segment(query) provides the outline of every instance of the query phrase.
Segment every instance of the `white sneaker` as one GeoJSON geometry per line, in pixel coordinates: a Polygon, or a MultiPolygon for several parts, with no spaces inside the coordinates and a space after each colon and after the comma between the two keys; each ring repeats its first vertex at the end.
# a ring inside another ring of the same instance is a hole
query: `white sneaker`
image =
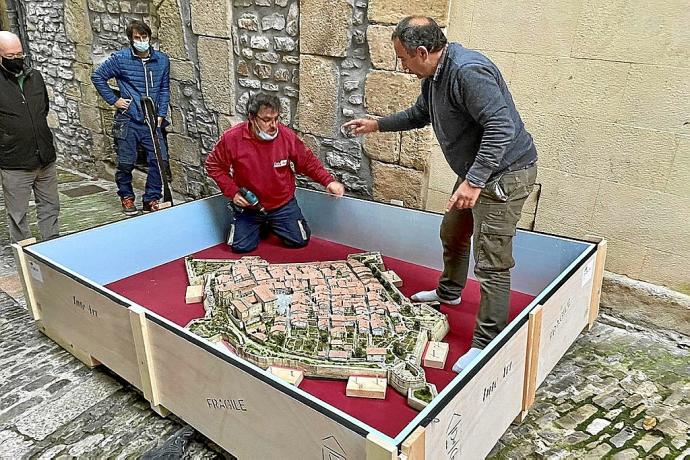
{"type": "Polygon", "coordinates": [[[453,365],[452,370],[457,373],[463,372],[461,371],[470,365],[480,353],[481,353],[482,349],[472,347],[468,352],[459,358],[457,362],[453,365]]]}
{"type": "Polygon", "coordinates": [[[443,304],[452,305],[457,305],[461,303],[461,296],[453,300],[446,300],[442,299],[437,295],[436,290],[431,290],[427,291],[421,291],[412,295],[411,300],[415,302],[439,302],[443,304]]]}

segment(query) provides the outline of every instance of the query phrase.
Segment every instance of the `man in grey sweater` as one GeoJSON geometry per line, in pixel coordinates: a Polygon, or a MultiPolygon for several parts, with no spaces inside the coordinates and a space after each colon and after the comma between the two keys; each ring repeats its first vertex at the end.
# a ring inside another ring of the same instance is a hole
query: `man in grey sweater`
{"type": "Polygon", "coordinates": [[[458,176],[441,225],[440,235],[443,246],[444,270],[435,290],[419,292],[411,297],[416,301],[439,301],[448,305],[458,305],[467,279],[472,238],[475,273],[481,292],[480,309],[475,326],[471,348],[452,368],[457,372],[468,366],[485,346],[505,328],[508,316],[510,292],[510,270],[514,265],[512,242],[524,203],[535,185],[537,154],[531,135],[526,131],[504,80],[497,67],[486,56],[455,43],[449,43],[437,23],[429,17],[412,16],[404,19],[397,25],[392,37],[394,47],[403,69],[422,80],[421,93],[414,105],[406,110],[378,119],[355,119],[343,125],[354,134],[416,129],[431,124],[448,164],[458,176]]]}

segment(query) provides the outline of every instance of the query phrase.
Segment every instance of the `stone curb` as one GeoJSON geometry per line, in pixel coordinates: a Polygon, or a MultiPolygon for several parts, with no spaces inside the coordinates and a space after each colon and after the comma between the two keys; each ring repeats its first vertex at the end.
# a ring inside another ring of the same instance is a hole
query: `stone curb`
{"type": "Polygon", "coordinates": [[[641,281],[636,280],[610,272],[605,272],[602,290],[601,306],[602,312],[619,317],[631,323],[643,325],[674,332],[690,337],[690,296],[672,290],[664,287],[641,281]]]}

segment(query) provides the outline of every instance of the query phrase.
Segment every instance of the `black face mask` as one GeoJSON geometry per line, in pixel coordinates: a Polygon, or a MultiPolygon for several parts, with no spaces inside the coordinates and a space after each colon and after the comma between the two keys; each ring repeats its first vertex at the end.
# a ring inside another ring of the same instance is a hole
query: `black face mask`
{"type": "Polygon", "coordinates": [[[2,66],[9,72],[15,75],[20,74],[24,69],[24,59],[19,58],[9,59],[2,57],[2,66]]]}

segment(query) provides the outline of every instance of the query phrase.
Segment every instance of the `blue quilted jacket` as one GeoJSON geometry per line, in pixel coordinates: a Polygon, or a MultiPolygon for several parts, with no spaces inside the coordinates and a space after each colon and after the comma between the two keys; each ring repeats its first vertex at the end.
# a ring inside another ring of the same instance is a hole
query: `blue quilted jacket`
{"type": "Polygon", "coordinates": [[[154,101],[158,117],[166,117],[170,95],[169,76],[170,62],[168,56],[164,53],[151,48],[149,60],[145,61],[136,55],[131,48],[125,48],[114,53],[95,70],[91,78],[96,89],[108,104],[112,105],[117,101],[118,97],[107,83],[110,78],[115,78],[122,98],[132,100],[126,114],[133,119],[143,123],[144,117],[141,105],[141,96],[149,95],[154,101]]]}

